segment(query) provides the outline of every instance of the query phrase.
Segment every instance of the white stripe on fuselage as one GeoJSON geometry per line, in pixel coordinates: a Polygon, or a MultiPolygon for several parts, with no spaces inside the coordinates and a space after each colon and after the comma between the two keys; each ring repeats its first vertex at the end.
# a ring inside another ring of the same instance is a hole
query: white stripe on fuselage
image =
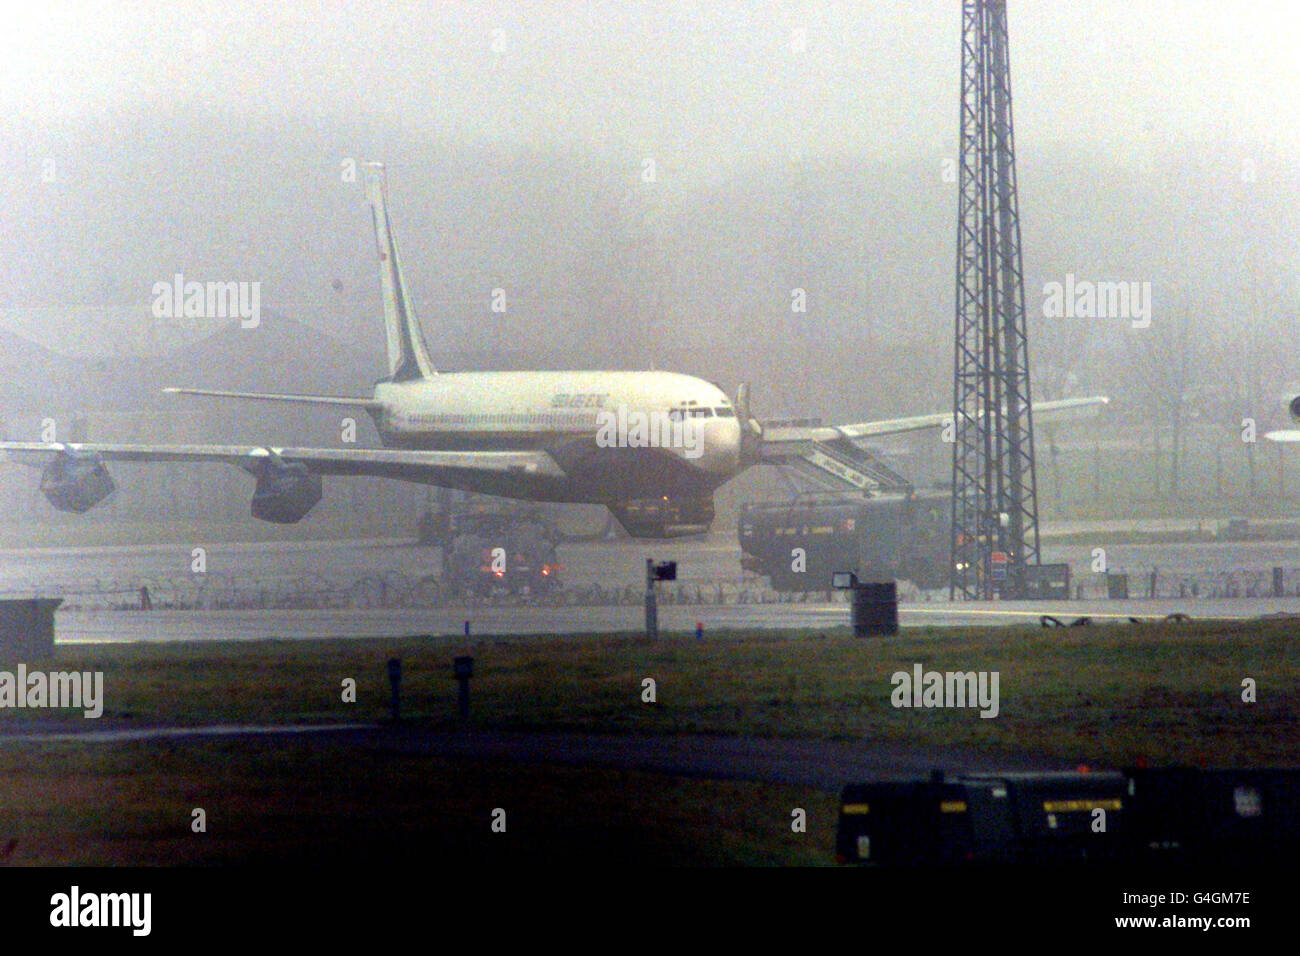
{"type": "Polygon", "coordinates": [[[662,446],[665,450],[706,471],[732,473],[737,469],[740,429],[729,399],[718,387],[702,379],[670,372],[582,371],[576,372],[480,372],[442,373],[432,378],[399,383],[379,383],[374,398],[384,405],[382,430],[387,442],[459,444],[470,450],[489,441],[508,442],[520,447],[539,446],[557,437],[596,438],[602,415],[643,413],[662,417],[679,408],[698,409],[702,449],[662,446]]]}

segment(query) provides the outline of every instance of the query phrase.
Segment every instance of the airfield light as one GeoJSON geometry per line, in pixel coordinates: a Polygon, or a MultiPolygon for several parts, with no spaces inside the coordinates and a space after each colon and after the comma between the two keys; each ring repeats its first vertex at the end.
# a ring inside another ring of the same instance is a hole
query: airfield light
{"type": "Polygon", "coordinates": [[[858,583],[855,572],[833,572],[831,582],[833,589],[853,589],[858,583]]]}
{"type": "Polygon", "coordinates": [[[647,638],[654,639],[658,637],[657,594],[656,584],[660,581],[675,581],[677,577],[677,561],[656,562],[652,559],[646,558],[645,625],[647,638]]]}

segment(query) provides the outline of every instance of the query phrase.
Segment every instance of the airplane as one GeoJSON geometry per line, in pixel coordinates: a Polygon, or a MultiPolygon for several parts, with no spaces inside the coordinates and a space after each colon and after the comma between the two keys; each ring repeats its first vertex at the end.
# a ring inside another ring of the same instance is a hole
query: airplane
{"type": "MultiPolygon", "coordinates": [[[[1295,443],[1300,442],[1300,429],[1282,429],[1268,432],[1264,436],[1267,440],[1277,443],[1295,443]]],[[[1282,397],[1282,402],[1292,421],[1300,423],[1300,394],[1290,393],[1282,397]]]]}
{"type": "MultiPolygon", "coordinates": [[[[948,413],[839,426],[765,427],[750,415],[748,385],[740,385],[734,403],[718,385],[697,377],[663,371],[438,372],[430,359],[406,285],[389,215],[384,164],[367,163],[366,187],[380,268],[389,375],[366,397],[257,393],[169,387],[167,393],[221,400],[284,403],[363,411],[373,420],[383,448],[304,448],[193,444],[163,445],[0,441],[0,450],[9,460],[43,469],[39,487],[54,509],[85,513],[116,490],[106,462],[223,462],[247,471],[256,479],[250,511],[254,518],[284,525],[302,520],[322,498],[324,476],[373,476],[522,500],[605,505],[633,538],[668,538],[707,532],[714,518],[714,491],[753,464],[816,457],[839,477],[862,486],[851,465],[836,464],[855,441],[942,426],[953,417],[948,413]]],[[[1099,396],[1033,403],[1032,415],[1054,419],[1088,416],[1109,400],[1099,396]]]]}

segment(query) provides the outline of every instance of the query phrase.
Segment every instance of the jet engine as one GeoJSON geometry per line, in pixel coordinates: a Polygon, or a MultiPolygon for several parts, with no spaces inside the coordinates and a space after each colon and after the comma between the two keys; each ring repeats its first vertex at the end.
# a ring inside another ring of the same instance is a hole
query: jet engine
{"type": "Polygon", "coordinates": [[[88,511],[115,491],[115,484],[99,454],[68,449],[60,452],[43,470],[40,482],[40,490],[56,510],[80,514],[88,511]]]}
{"type": "Polygon", "coordinates": [[[322,497],[322,482],[320,476],[309,471],[305,464],[298,462],[285,462],[277,456],[262,459],[254,472],[257,479],[251,505],[251,515],[260,520],[280,524],[295,524],[310,512],[322,497]]]}
{"type": "Polygon", "coordinates": [[[1293,421],[1300,422],[1300,393],[1288,399],[1287,408],[1289,414],[1293,421]]]}

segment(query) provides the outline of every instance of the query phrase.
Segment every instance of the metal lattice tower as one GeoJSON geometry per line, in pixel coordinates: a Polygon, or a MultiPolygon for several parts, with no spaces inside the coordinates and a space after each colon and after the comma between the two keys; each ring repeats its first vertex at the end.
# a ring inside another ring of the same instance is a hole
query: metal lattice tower
{"type": "Polygon", "coordinates": [[[1039,565],[1035,463],[1013,133],[1006,0],[964,0],[961,87],[959,192],[956,268],[955,311],[952,562],[951,598],[1024,597],[1027,567],[1039,565]]]}

